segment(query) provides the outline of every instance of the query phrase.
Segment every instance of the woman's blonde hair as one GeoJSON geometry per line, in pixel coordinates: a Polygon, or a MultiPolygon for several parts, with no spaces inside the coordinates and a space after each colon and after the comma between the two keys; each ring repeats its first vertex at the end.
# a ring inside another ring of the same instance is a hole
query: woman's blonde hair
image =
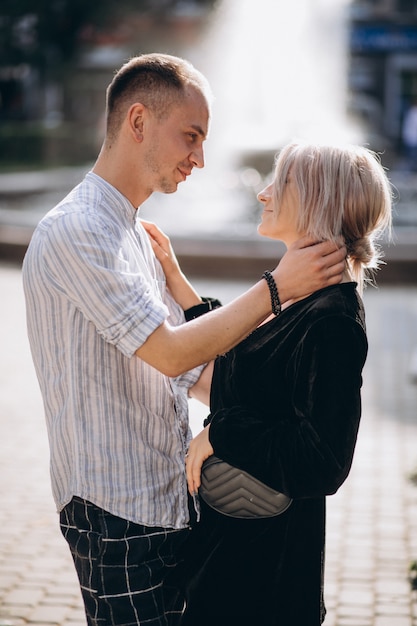
{"type": "Polygon", "coordinates": [[[289,175],[294,182],[299,194],[299,207],[298,226],[300,232],[304,232],[317,240],[331,240],[337,243],[342,239],[347,248],[347,261],[353,278],[358,284],[358,289],[362,291],[365,280],[372,280],[372,271],[378,269],[381,263],[382,252],[376,241],[384,231],[391,231],[392,200],[393,196],[391,185],[376,153],[361,146],[349,145],[308,144],[295,142],[284,147],[277,157],[276,162],[274,184],[274,197],[278,212],[289,175]]]}

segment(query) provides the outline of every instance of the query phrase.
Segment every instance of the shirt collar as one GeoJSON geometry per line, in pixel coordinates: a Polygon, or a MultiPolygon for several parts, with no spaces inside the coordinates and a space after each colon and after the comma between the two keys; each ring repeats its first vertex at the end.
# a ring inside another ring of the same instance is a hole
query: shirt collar
{"type": "Polygon", "coordinates": [[[109,206],[113,212],[116,210],[120,210],[127,219],[131,222],[135,222],[137,211],[137,207],[134,207],[128,199],[117,189],[107,181],[98,175],[91,171],[86,174],[86,179],[97,187],[106,198],[109,206]]]}

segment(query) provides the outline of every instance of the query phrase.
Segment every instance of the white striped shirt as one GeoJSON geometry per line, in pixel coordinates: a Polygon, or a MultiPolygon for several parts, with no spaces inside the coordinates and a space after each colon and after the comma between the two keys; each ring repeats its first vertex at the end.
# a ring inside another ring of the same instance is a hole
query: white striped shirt
{"type": "Polygon", "coordinates": [[[187,391],[198,377],[201,367],[175,379],[170,379],[135,356],[135,352],[167,317],[172,325],[184,323],[184,313],[167,291],[163,270],[155,258],[146,233],[136,217],[136,210],[124,196],[104,180],[90,172],[81,184],[43,218],[36,229],[23,262],[23,281],[26,300],[28,332],[34,362],[43,397],[51,452],[51,474],[53,494],[59,512],[75,495],[88,500],[115,515],[143,525],[182,528],[187,525],[188,514],[184,459],[190,436],[187,391]]]}

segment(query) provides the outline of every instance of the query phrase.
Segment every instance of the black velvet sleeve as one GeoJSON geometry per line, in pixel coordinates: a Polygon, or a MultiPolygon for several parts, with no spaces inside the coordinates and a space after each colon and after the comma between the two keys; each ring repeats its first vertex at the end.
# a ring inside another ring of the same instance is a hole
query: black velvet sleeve
{"type": "Polygon", "coordinates": [[[208,297],[202,297],[203,302],[188,309],[184,311],[186,321],[190,321],[210,311],[222,306],[222,303],[217,299],[212,298],[208,297]]]}
{"type": "MultiPolygon", "coordinates": [[[[349,317],[335,316],[316,322],[307,332],[303,340],[294,351],[287,365],[284,383],[289,400],[286,404],[259,402],[260,410],[251,410],[246,406],[236,406],[222,409],[211,416],[210,439],[217,456],[247,471],[276,489],[294,498],[315,497],[334,493],[344,481],[350,471],[361,413],[360,389],[362,384],[362,369],[366,358],[367,348],[366,336],[361,326],[349,317]],[[263,415],[262,411],[274,411],[277,419],[263,415]]],[[[272,385],[274,380],[274,360],[268,361],[268,371],[272,385]]]]}

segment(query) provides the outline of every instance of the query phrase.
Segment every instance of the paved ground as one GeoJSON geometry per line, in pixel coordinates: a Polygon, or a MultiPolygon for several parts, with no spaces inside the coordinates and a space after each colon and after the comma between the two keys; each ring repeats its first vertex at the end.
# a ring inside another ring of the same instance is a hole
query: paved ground
{"type": "MultiPolygon", "coordinates": [[[[417,287],[384,286],[379,290],[369,290],[365,298],[368,314],[370,354],[365,370],[363,419],[353,469],[347,481],[337,494],[328,499],[326,594],[328,610],[325,626],[417,626],[417,592],[412,593],[408,577],[410,561],[417,558],[417,489],[408,478],[417,468],[417,384],[411,380],[411,362],[417,348],[417,287]]],[[[41,626],[85,626],[78,587],[67,547],[60,535],[49,486],[47,438],[42,415],[42,406],[27,345],[19,267],[0,264],[0,292],[3,298],[0,313],[0,609],[0,626],[30,624],[41,626]]],[[[225,302],[245,288],[243,283],[199,281],[200,292],[209,295],[219,295],[225,302]]],[[[196,428],[205,412],[198,403],[192,403],[192,424],[196,428]]]]}

